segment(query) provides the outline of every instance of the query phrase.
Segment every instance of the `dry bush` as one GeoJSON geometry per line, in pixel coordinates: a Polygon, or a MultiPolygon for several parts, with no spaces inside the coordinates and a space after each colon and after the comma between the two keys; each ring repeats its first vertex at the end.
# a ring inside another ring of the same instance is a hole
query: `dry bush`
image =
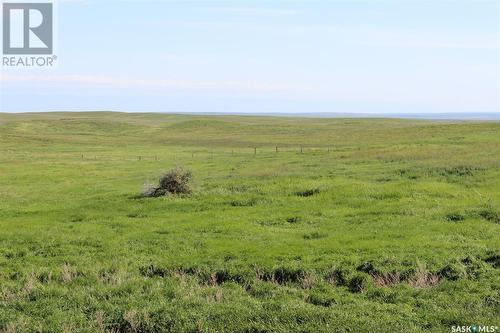
{"type": "Polygon", "coordinates": [[[181,167],[176,168],[171,170],[162,176],[159,183],[161,189],[162,189],[169,193],[178,194],[188,194],[192,192],[191,188],[190,183],[193,177],[192,172],[181,167]]]}
{"type": "Polygon", "coordinates": [[[166,173],[160,178],[158,188],[151,185],[146,185],[143,191],[142,196],[147,197],[157,197],[164,196],[168,194],[188,194],[192,193],[191,182],[193,177],[192,172],[181,167],[177,167],[172,169],[166,173]]]}

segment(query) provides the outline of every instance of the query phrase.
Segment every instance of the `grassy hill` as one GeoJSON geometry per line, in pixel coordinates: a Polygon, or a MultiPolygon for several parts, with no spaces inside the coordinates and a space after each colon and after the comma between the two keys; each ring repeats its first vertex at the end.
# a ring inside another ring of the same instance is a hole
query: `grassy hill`
{"type": "Polygon", "coordinates": [[[439,122],[389,119],[312,119],[228,116],[212,117],[151,114],[102,113],[0,114],[0,328],[7,332],[254,332],[450,332],[453,325],[500,325],[500,122],[439,122]],[[158,198],[137,198],[144,184],[154,183],[163,172],[179,164],[192,170],[195,176],[193,195],[158,198]]]}

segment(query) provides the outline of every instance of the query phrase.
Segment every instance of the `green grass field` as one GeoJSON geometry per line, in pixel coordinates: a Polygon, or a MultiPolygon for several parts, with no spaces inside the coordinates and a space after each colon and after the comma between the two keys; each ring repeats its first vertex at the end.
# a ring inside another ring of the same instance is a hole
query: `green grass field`
{"type": "Polygon", "coordinates": [[[0,114],[0,328],[5,332],[449,332],[454,325],[500,325],[500,123],[445,122],[375,119],[312,119],[228,116],[222,117],[103,113],[55,113],[14,115],[0,114]],[[175,166],[184,166],[194,172],[193,195],[156,198],[138,198],[145,183],[155,183],[160,175],[175,166]]]}

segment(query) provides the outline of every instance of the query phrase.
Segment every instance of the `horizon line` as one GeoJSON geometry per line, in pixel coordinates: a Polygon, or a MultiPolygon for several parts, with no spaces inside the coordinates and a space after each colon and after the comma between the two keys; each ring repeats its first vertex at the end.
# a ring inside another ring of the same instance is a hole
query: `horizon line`
{"type": "Polygon", "coordinates": [[[456,112],[408,112],[392,113],[376,112],[372,113],[368,112],[233,112],[229,111],[225,112],[212,111],[202,112],[174,111],[146,111],[142,112],[132,111],[102,110],[78,110],[74,111],[68,110],[51,110],[47,111],[27,111],[5,112],[0,111],[0,114],[11,115],[36,114],[75,113],[105,113],[138,114],[151,114],[207,116],[243,116],[266,117],[303,118],[321,118],[328,119],[343,118],[366,119],[404,119],[433,120],[492,121],[500,121],[500,112],[490,111],[492,112],[466,112],[462,111],[456,112]]]}

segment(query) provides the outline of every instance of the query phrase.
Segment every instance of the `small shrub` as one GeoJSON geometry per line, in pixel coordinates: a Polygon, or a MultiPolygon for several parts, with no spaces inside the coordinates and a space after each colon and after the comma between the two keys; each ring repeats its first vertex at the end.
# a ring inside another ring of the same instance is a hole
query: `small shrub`
{"type": "Polygon", "coordinates": [[[183,169],[180,166],[169,171],[160,178],[159,184],[159,188],[169,193],[176,194],[190,194],[192,191],[190,184],[192,180],[193,176],[191,171],[183,169]]]}
{"type": "Polygon", "coordinates": [[[164,196],[170,194],[188,194],[192,193],[191,182],[193,177],[192,172],[181,167],[177,167],[172,169],[166,173],[160,178],[158,187],[150,185],[146,185],[146,186],[142,193],[142,197],[157,197],[164,196]]]}

